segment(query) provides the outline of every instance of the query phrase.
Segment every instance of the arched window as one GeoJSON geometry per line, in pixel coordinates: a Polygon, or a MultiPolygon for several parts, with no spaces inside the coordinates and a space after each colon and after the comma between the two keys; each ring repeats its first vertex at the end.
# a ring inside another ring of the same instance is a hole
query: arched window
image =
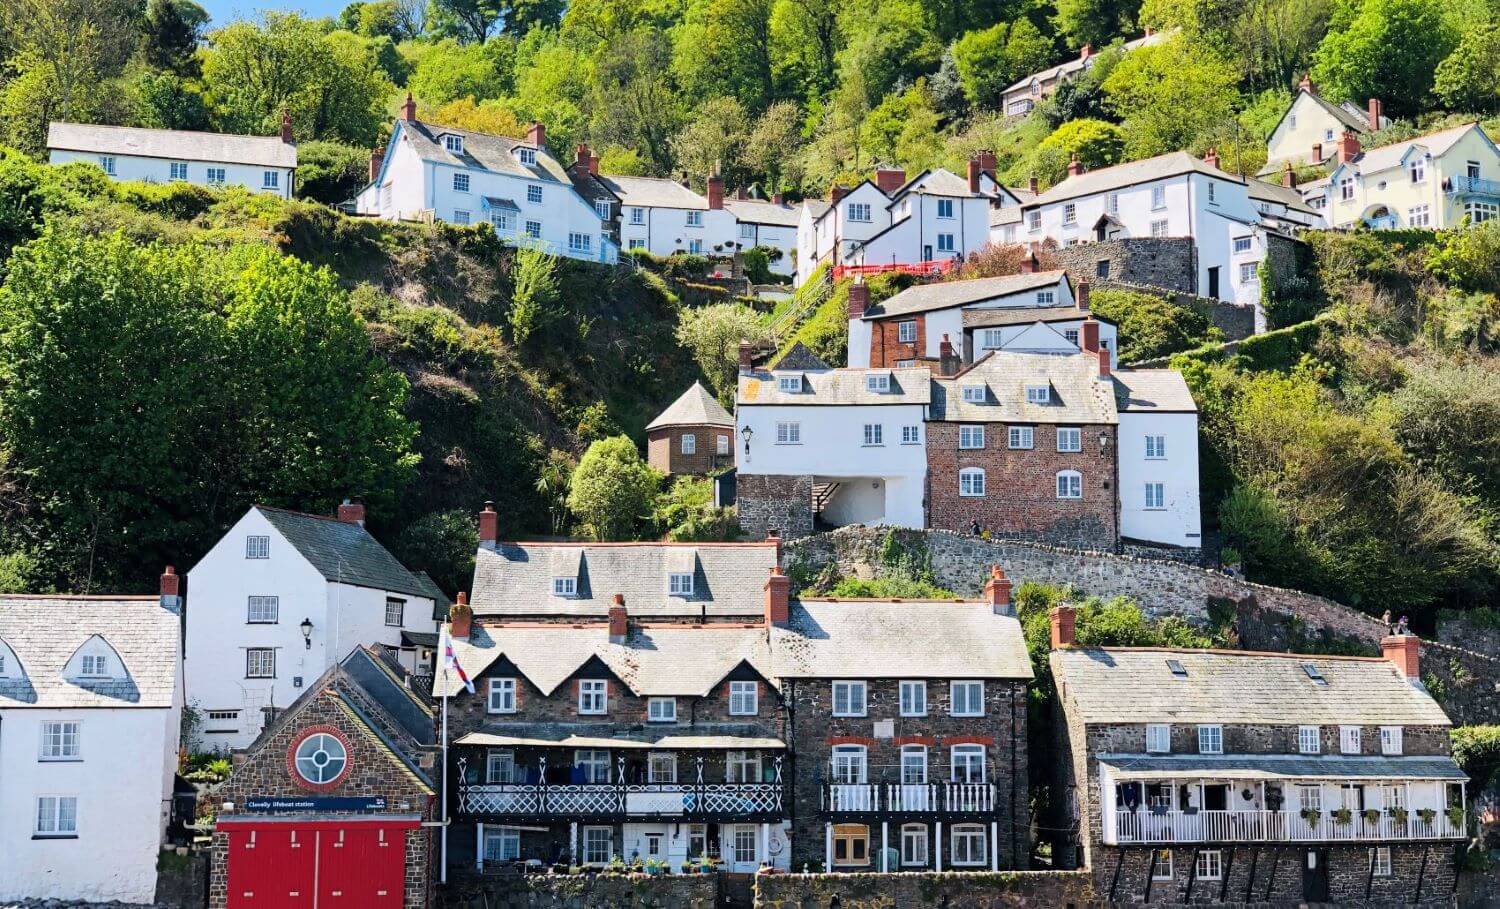
{"type": "Polygon", "coordinates": [[[966,497],[983,497],[986,493],[985,471],[980,468],[965,468],[959,471],[959,495],[966,497]]]}
{"type": "Polygon", "coordinates": [[[319,732],[308,736],[297,746],[295,753],[295,766],[298,774],[307,782],[319,785],[331,783],[338,779],[347,765],[348,756],[343,743],[334,735],[319,732]]]}
{"type": "Polygon", "coordinates": [[[1080,472],[1068,470],[1056,473],[1056,494],[1058,499],[1082,499],[1082,478],[1080,472]]]}

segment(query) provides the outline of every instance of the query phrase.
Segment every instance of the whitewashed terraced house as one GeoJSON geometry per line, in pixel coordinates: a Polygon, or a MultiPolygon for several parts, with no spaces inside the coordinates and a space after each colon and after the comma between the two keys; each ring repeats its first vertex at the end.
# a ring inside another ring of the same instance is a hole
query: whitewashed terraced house
{"type": "Polygon", "coordinates": [[[235,186],[288,199],[292,197],[298,160],[290,120],[283,117],[280,136],[251,136],[59,122],[49,123],[47,146],[49,163],[57,165],[80,162],[96,165],[113,180],[164,184],[178,181],[211,188],[235,186]]]}
{"type": "Polygon", "coordinates": [[[0,903],[27,898],[148,903],[155,899],[157,860],[170,812],[183,702],[179,665],[180,621],[176,574],[166,576],[164,597],[0,596],[0,903]]]}
{"type": "MultiPolygon", "coordinates": [[[[1077,57],[1021,78],[1004,90],[1001,102],[1002,109],[1007,116],[1023,116],[1030,113],[1040,101],[1054,93],[1060,85],[1073,79],[1092,66],[1097,55],[1092,45],[1086,44],[1081,48],[1077,57]]],[[[1120,46],[1125,52],[1159,43],[1174,34],[1176,29],[1158,32],[1148,28],[1143,36],[1124,43],[1120,46]]]]}

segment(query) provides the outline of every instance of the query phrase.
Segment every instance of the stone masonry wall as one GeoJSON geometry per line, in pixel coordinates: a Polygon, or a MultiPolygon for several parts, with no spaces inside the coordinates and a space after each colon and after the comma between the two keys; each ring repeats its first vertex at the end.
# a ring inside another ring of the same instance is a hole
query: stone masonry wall
{"type": "Polygon", "coordinates": [[[719,468],[732,466],[734,460],[732,427],[701,425],[697,426],[672,426],[650,431],[647,437],[647,461],[655,470],[671,475],[703,475],[719,468]],[[689,434],[695,436],[694,454],[682,453],[682,437],[689,434]],[[729,439],[728,454],[718,455],[718,439],[721,435],[729,439]]]}
{"type": "Polygon", "coordinates": [[[455,887],[443,904],[446,909],[619,909],[623,907],[650,907],[654,909],[714,909],[719,898],[718,876],[713,874],[649,876],[643,875],[533,875],[492,878],[455,887]]]}
{"type": "Polygon", "coordinates": [[[1050,250],[1074,280],[1081,278],[1101,282],[1120,282],[1191,294],[1198,293],[1196,281],[1196,254],[1192,239],[1183,237],[1165,238],[1127,238],[1086,243],[1050,250]]]}
{"type": "Polygon", "coordinates": [[[1052,909],[1076,909],[1097,904],[1091,874],[1089,872],[907,873],[892,875],[866,874],[788,874],[756,875],[756,909],[827,909],[836,896],[841,909],[903,909],[942,906],[951,909],[1011,909],[1015,907],[1048,907],[1052,909]]]}
{"type": "Polygon", "coordinates": [[[1224,300],[1204,297],[1191,293],[1169,290],[1157,287],[1120,281],[1100,282],[1095,285],[1095,290],[1120,290],[1147,293],[1165,298],[1169,303],[1194,310],[1208,318],[1210,322],[1222,332],[1226,340],[1239,340],[1255,335],[1255,306],[1251,304],[1239,304],[1224,300]]]}
{"type": "Polygon", "coordinates": [[[753,539],[763,539],[768,530],[777,530],[783,539],[789,540],[807,536],[813,533],[812,476],[779,476],[738,473],[736,478],[736,494],[738,519],[743,532],[753,539]]]}

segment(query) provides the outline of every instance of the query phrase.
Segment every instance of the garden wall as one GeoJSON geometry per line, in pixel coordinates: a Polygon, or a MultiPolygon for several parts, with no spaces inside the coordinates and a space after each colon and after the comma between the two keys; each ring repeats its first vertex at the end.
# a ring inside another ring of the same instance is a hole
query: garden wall
{"type": "Polygon", "coordinates": [[[923,906],[944,906],[950,909],[1000,909],[1004,907],[1048,907],[1070,909],[1094,904],[1092,877],[1089,871],[1047,872],[863,874],[757,874],[755,906],[759,909],[827,909],[836,895],[840,909],[900,909],[923,906]]]}
{"type": "Polygon", "coordinates": [[[719,875],[711,874],[649,876],[641,874],[558,875],[531,874],[489,877],[454,886],[443,903],[446,909],[619,909],[623,907],[658,909],[714,909],[719,895],[719,875]]]}

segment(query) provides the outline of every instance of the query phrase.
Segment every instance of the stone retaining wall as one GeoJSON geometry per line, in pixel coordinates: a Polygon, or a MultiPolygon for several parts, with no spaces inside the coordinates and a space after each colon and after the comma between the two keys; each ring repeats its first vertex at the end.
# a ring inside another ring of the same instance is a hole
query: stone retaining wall
{"type": "Polygon", "coordinates": [[[1053,907],[1061,909],[1094,905],[1092,875],[1087,871],[1045,872],[858,874],[761,874],[756,877],[756,909],[826,909],[837,896],[840,909],[905,909],[924,906],[944,906],[950,909],[1001,909],[1005,907],[1053,907]]]}
{"type": "Polygon", "coordinates": [[[560,875],[538,874],[491,878],[455,886],[441,904],[448,909],[620,909],[624,907],[659,909],[714,909],[719,897],[719,876],[714,874],[649,876],[640,874],[560,875]]]}
{"type": "Polygon", "coordinates": [[[1102,286],[1112,282],[1117,282],[1191,294],[1197,293],[1196,252],[1192,238],[1184,237],[1147,238],[1140,237],[1090,242],[1049,250],[1074,279],[1085,278],[1102,286]]]}
{"type": "Polygon", "coordinates": [[[1195,294],[1146,285],[1117,281],[1097,282],[1095,290],[1118,290],[1145,293],[1164,298],[1169,303],[1194,310],[1201,314],[1223,333],[1225,340],[1242,340],[1255,334],[1255,306],[1250,304],[1240,304],[1224,300],[1199,296],[1195,294]]]}

